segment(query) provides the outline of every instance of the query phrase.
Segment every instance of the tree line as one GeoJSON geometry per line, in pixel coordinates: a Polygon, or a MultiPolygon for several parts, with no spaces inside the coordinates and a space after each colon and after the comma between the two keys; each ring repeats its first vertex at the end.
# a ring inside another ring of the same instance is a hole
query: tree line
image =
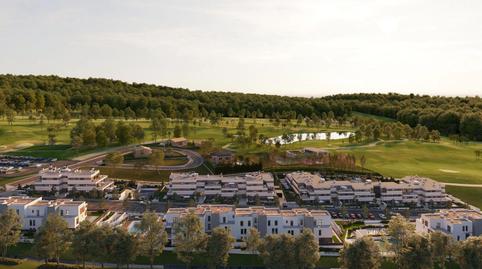
{"type": "MultiPolygon", "coordinates": [[[[387,231],[389,238],[381,244],[385,246],[384,251],[390,253],[389,257],[396,266],[401,269],[419,269],[446,268],[449,261],[453,262],[459,265],[460,268],[469,269],[479,269],[482,265],[482,236],[473,236],[463,241],[456,241],[451,237],[439,231],[434,232],[427,235],[420,235],[415,233],[413,224],[409,223],[402,215],[396,215],[389,220],[387,231]]],[[[353,243],[345,246],[341,252],[339,260],[342,268],[351,269],[361,269],[368,268],[377,269],[381,267],[383,261],[381,248],[370,236],[364,236],[353,243]]]]}
{"type": "Polygon", "coordinates": [[[349,116],[355,111],[392,118],[409,125],[413,128],[419,124],[431,130],[437,130],[443,135],[458,135],[469,140],[482,140],[482,112],[482,100],[478,97],[447,97],[419,95],[381,94],[346,94],[315,98],[291,97],[271,95],[235,93],[229,92],[213,92],[191,91],[187,89],[136,83],[127,83],[115,80],[91,78],[87,79],[65,78],[54,76],[40,76],[0,75],[0,114],[8,118],[14,118],[16,114],[24,114],[33,113],[41,115],[48,119],[60,119],[69,113],[75,116],[86,114],[93,118],[123,117],[127,119],[148,118],[156,111],[172,119],[181,118],[189,115],[195,118],[204,117],[215,123],[222,117],[243,117],[266,118],[295,120],[308,117],[313,122],[331,115],[338,120],[349,116]]]}
{"type": "MultiPolygon", "coordinates": [[[[85,268],[87,262],[108,263],[115,263],[119,267],[132,264],[139,255],[148,258],[151,268],[168,243],[168,232],[159,216],[151,212],[145,212],[136,227],[137,232],[133,234],[121,228],[113,228],[109,226],[99,226],[87,221],[82,222],[76,230],[70,230],[65,220],[57,214],[50,214],[35,235],[34,248],[36,254],[47,262],[52,259],[59,263],[61,257],[71,250],[76,260],[85,268]]],[[[446,268],[447,261],[455,261],[461,268],[478,269],[482,264],[482,237],[470,237],[464,241],[456,242],[450,237],[440,232],[435,232],[425,236],[415,234],[413,225],[400,215],[396,215],[389,221],[387,233],[391,238],[384,243],[387,251],[393,254],[388,256],[400,269],[417,269],[446,268]]],[[[217,227],[207,236],[199,217],[192,211],[177,219],[173,226],[173,239],[178,260],[190,267],[197,258],[207,264],[210,269],[228,265],[230,250],[234,247],[235,239],[228,229],[217,227]]],[[[310,229],[305,229],[298,235],[286,234],[272,234],[262,238],[256,228],[250,228],[243,243],[246,250],[252,254],[258,254],[267,268],[300,268],[316,268],[320,258],[317,240],[310,229]]],[[[380,268],[383,260],[380,247],[369,237],[363,237],[350,244],[346,244],[340,254],[339,261],[341,268],[353,269],[380,268]]],[[[0,246],[2,256],[6,256],[8,248],[17,244],[20,238],[21,220],[14,210],[10,209],[0,215],[0,246]]]]}

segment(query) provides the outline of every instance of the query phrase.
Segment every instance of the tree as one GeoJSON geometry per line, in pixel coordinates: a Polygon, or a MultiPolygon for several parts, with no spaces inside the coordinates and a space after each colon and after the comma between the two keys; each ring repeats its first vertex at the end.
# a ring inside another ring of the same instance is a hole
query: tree
{"type": "Polygon", "coordinates": [[[125,124],[124,122],[120,121],[117,123],[116,134],[117,138],[120,144],[125,145],[133,143],[134,139],[134,138],[131,125],[129,124],[125,124]]]}
{"type": "Polygon", "coordinates": [[[184,123],[183,125],[182,123],[182,134],[184,137],[188,137],[190,132],[190,128],[188,123],[184,123]]]}
{"type": "Polygon", "coordinates": [[[265,237],[262,243],[259,248],[259,252],[264,264],[268,268],[273,269],[277,268],[282,269],[288,269],[295,268],[294,249],[294,237],[288,234],[283,234],[279,235],[269,235],[265,237]]]}
{"type": "Polygon", "coordinates": [[[62,255],[70,248],[71,231],[69,230],[67,222],[61,217],[54,213],[48,215],[46,220],[40,228],[35,236],[35,247],[36,251],[40,257],[44,258],[46,264],[49,259],[55,259],[58,265],[61,254],[62,255]]]}
{"type": "Polygon", "coordinates": [[[159,166],[163,165],[164,159],[164,152],[161,150],[154,150],[148,157],[148,164],[154,166],[155,166],[156,169],[159,175],[159,166]]]}
{"type": "Polygon", "coordinates": [[[0,248],[2,252],[2,256],[6,256],[8,248],[11,246],[16,245],[20,238],[20,234],[22,226],[20,218],[18,214],[12,209],[7,209],[4,213],[0,215],[0,248]]]}
{"type": "Polygon", "coordinates": [[[104,268],[104,262],[111,261],[112,259],[111,252],[112,254],[112,243],[111,241],[113,232],[114,232],[110,226],[104,225],[106,226],[95,227],[93,231],[89,235],[96,240],[96,243],[92,245],[89,250],[93,255],[92,257],[94,261],[101,263],[101,267],[104,268]]]}
{"type": "Polygon", "coordinates": [[[478,269],[482,268],[482,236],[478,236],[476,237],[470,237],[463,241],[459,242],[459,243],[456,249],[456,256],[455,254],[456,259],[459,264],[460,268],[469,269],[478,269]]]}
{"type": "Polygon", "coordinates": [[[391,235],[392,241],[391,248],[394,252],[397,260],[399,259],[402,247],[405,245],[410,235],[414,233],[414,227],[402,216],[398,214],[398,215],[393,216],[390,220],[388,224],[387,232],[390,237],[391,235]]]}
{"type": "Polygon", "coordinates": [[[209,269],[210,268],[216,268],[219,266],[225,267],[227,264],[229,256],[229,252],[233,247],[235,240],[231,234],[229,230],[224,229],[220,227],[214,228],[211,235],[207,241],[206,248],[206,256],[209,269]]]}
{"type": "Polygon", "coordinates": [[[441,232],[437,231],[429,234],[431,254],[432,252],[432,259],[434,263],[438,264],[439,268],[444,269],[445,267],[445,263],[447,258],[450,254],[454,246],[452,238],[441,232]]]}
{"type": "Polygon", "coordinates": [[[187,266],[189,268],[195,255],[201,253],[205,249],[206,237],[200,220],[196,214],[192,211],[184,216],[180,217],[174,224],[173,228],[174,232],[174,237],[175,251],[179,260],[185,263],[187,266]]]}
{"type": "Polygon", "coordinates": [[[469,113],[463,116],[460,123],[460,133],[461,135],[473,140],[478,140],[478,141],[482,140],[482,132],[479,130],[482,130],[482,113],[478,112],[480,113],[469,113]]]}
{"type": "Polygon", "coordinates": [[[340,254],[339,260],[340,262],[341,268],[348,269],[360,269],[371,268],[375,269],[380,268],[382,259],[379,248],[373,240],[370,237],[366,236],[356,240],[354,243],[347,245],[346,244],[340,254]]]}
{"type": "Polygon", "coordinates": [[[92,236],[94,231],[96,227],[92,222],[85,221],[79,224],[81,225],[74,231],[73,235],[72,246],[73,252],[81,262],[84,269],[86,260],[93,258],[96,254],[91,250],[95,249],[95,245],[97,244],[99,239],[93,236],[92,236]]]}
{"type": "Polygon", "coordinates": [[[97,146],[102,147],[103,147],[107,146],[108,142],[108,138],[105,132],[102,128],[100,128],[97,130],[96,137],[96,142],[97,146]]]}
{"type": "Polygon", "coordinates": [[[482,268],[482,237],[480,236],[474,237],[476,236],[472,236],[460,242],[456,250],[456,258],[459,264],[460,268],[473,269],[478,269],[482,268]]]}
{"type": "Polygon", "coordinates": [[[140,125],[136,124],[131,124],[131,133],[134,139],[138,142],[139,142],[143,141],[145,137],[145,133],[143,129],[140,125]]]}
{"type": "Polygon", "coordinates": [[[295,237],[294,245],[295,253],[295,263],[299,269],[311,268],[315,268],[320,258],[318,241],[311,230],[304,228],[300,234],[295,237]]]}
{"type": "Polygon", "coordinates": [[[159,217],[156,213],[148,212],[143,214],[141,221],[137,227],[139,231],[138,237],[140,244],[140,253],[141,253],[149,258],[150,267],[153,268],[154,259],[163,252],[165,244],[167,243],[167,234],[164,228],[163,222],[159,220],[159,217]]]}
{"type": "Polygon", "coordinates": [[[44,114],[40,114],[39,119],[39,124],[42,131],[43,129],[44,124],[45,116],[44,114]]]}
{"type": "Polygon", "coordinates": [[[117,264],[118,268],[125,263],[129,269],[129,264],[135,259],[138,253],[139,248],[138,247],[138,242],[134,236],[130,234],[124,229],[120,228],[116,228],[111,235],[109,240],[112,244],[111,249],[111,256],[117,264]]]}
{"type": "Polygon", "coordinates": [[[415,234],[413,234],[406,238],[405,242],[400,251],[400,255],[398,261],[398,265],[403,269],[428,269],[433,267],[433,264],[430,247],[430,243],[428,239],[422,236],[415,234]]]}
{"type": "Polygon", "coordinates": [[[48,128],[47,126],[48,140],[48,145],[55,145],[56,141],[57,134],[58,128],[54,126],[49,126],[48,128]]]}
{"type": "Polygon", "coordinates": [[[15,119],[16,115],[16,111],[11,109],[7,109],[6,111],[6,115],[7,121],[9,125],[13,125],[13,123],[15,119]]]}
{"type": "Polygon", "coordinates": [[[255,228],[250,228],[247,236],[245,239],[246,246],[246,250],[252,253],[252,254],[256,253],[261,243],[262,243],[259,231],[255,228]]]}
{"type": "Polygon", "coordinates": [[[178,125],[177,124],[174,128],[173,132],[173,136],[176,138],[181,137],[182,131],[181,127],[178,125]]]}

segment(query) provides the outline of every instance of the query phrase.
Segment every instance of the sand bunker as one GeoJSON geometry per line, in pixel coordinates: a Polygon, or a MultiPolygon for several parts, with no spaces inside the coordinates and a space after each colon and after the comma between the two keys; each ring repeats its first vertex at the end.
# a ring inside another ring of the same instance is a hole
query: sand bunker
{"type": "Polygon", "coordinates": [[[446,173],[461,173],[459,171],[453,170],[444,169],[440,169],[438,170],[446,173]]]}
{"type": "Polygon", "coordinates": [[[15,145],[16,150],[17,149],[20,149],[30,147],[34,145],[30,143],[23,143],[15,145]]]}

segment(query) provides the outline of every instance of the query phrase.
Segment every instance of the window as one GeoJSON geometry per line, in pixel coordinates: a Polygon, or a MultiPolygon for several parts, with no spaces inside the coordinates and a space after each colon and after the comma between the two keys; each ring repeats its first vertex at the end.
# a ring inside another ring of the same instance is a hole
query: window
{"type": "Polygon", "coordinates": [[[293,221],[290,221],[290,226],[293,226],[293,221]]]}
{"type": "Polygon", "coordinates": [[[448,225],[447,228],[447,230],[450,234],[451,230],[451,226],[448,225]]]}
{"type": "Polygon", "coordinates": [[[211,221],[211,216],[208,216],[207,218],[208,222],[211,221]]]}
{"type": "Polygon", "coordinates": [[[318,230],[318,235],[321,236],[322,235],[322,231],[320,230],[318,230]]]}
{"type": "Polygon", "coordinates": [[[226,217],[223,217],[223,223],[226,223],[226,217]]]}
{"type": "Polygon", "coordinates": [[[244,221],[240,221],[240,226],[243,227],[244,225],[244,221]]]}
{"type": "Polygon", "coordinates": [[[268,226],[271,226],[271,222],[272,221],[268,220],[268,226]]]}
{"type": "Polygon", "coordinates": [[[249,228],[251,225],[251,221],[249,219],[247,225],[249,228]]]}
{"type": "Polygon", "coordinates": [[[62,216],[64,216],[64,211],[62,209],[60,212],[61,217],[62,216]]]}
{"type": "Polygon", "coordinates": [[[278,221],[276,219],[274,222],[275,227],[276,226],[278,225],[278,221]]]}

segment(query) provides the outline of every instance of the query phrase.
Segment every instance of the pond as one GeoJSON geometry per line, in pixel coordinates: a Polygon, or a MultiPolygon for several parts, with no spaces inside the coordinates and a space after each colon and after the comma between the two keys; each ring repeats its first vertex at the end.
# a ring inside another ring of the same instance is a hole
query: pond
{"type": "Polygon", "coordinates": [[[275,137],[270,138],[266,140],[265,144],[276,144],[277,140],[281,144],[289,144],[302,141],[311,140],[334,140],[345,139],[349,137],[349,136],[354,133],[350,132],[316,132],[312,133],[298,133],[286,134],[275,137]]]}

